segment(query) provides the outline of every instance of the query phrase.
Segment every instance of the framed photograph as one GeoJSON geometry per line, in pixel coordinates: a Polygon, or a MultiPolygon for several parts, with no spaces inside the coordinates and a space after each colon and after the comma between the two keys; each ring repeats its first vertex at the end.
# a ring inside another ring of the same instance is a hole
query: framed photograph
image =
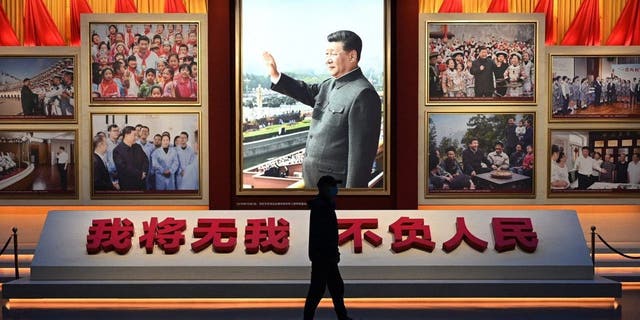
{"type": "Polygon", "coordinates": [[[77,131],[73,130],[0,130],[0,198],[5,199],[78,199],[78,172],[77,131]]]}
{"type": "Polygon", "coordinates": [[[499,103],[536,105],[537,90],[536,73],[539,63],[539,46],[544,39],[544,25],[543,14],[426,14],[421,16],[424,30],[423,48],[425,63],[424,78],[425,104],[476,105],[495,105],[499,103]]]}
{"type": "Polygon", "coordinates": [[[550,129],[549,134],[548,189],[548,197],[640,197],[640,130],[600,130],[550,129]]]}
{"type": "Polygon", "coordinates": [[[203,83],[200,73],[205,58],[201,33],[206,29],[206,15],[190,14],[144,14],[93,14],[82,16],[82,27],[83,59],[88,77],[86,86],[91,106],[114,104],[165,105],[172,103],[197,105],[201,103],[201,89],[198,85],[203,83]]]}
{"type": "Polygon", "coordinates": [[[343,194],[389,195],[389,116],[390,112],[389,75],[389,0],[352,0],[346,6],[341,1],[292,0],[269,2],[258,0],[238,0],[238,58],[237,71],[236,130],[236,194],[245,195],[312,194],[320,177],[328,174],[341,181],[340,187],[343,194]],[[309,21],[308,12],[332,17],[331,21],[309,21]]]}
{"type": "Polygon", "coordinates": [[[535,113],[434,113],[428,112],[425,121],[425,197],[510,197],[534,198],[535,183],[534,137],[535,139],[534,125],[535,113]]]}
{"type": "Polygon", "coordinates": [[[90,148],[92,161],[91,178],[91,199],[153,198],[160,199],[169,199],[202,198],[202,183],[201,138],[199,132],[201,127],[199,113],[91,113],[91,144],[90,148]]]}
{"type": "Polygon", "coordinates": [[[3,47],[0,57],[0,123],[77,123],[77,109],[76,104],[78,97],[77,83],[78,49],[69,47],[48,47],[45,52],[41,49],[25,47],[19,48],[3,47]]]}
{"type": "Polygon", "coordinates": [[[640,121],[640,55],[635,47],[595,47],[591,48],[559,47],[549,49],[549,75],[548,81],[549,113],[551,121],[564,121],[568,120],[581,121],[640,121]]]}

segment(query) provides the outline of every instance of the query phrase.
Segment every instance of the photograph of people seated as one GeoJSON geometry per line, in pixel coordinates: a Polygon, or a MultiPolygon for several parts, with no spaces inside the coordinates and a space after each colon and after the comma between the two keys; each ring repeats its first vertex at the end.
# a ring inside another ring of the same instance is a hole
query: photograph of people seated
{"type": "Polygon", "coordinates": [[[562,119],[566,118],[589,119],[607,118],[640,118],[640,56],[587,57],[551,56],[552,66],[551,92],[552,118],[562,119]]]}
{"type": "Polygon", "coordinates": [[[468,194],[487,194],[532,195],[534,174],[534,113],[514,114],[428,113],[428,141],[427,178],[428,182],[427,195],[468,194]]]}
{"type": "Polygon", "coordinates": [[[637,197],[640,192],[640,131],[597,131],[551,130],[550,163],[550,178],[549,182],[550,194],[583,193],[607,194],[637,197]]]}
{"type": "Polygon", "coordinates": [[[76,185],[77,169],[75,161],[76,144],[75,143],[75,131],[4,131],[0,132],[0,197],[5,198],[35,198],[43,196],[49,196],[57,198],[71,198],[77,195],[76,185]]]}
{"type": "Polygon", "coordinates": [[[91,102],[118,101],[198,101],[198,24],[98,24],[90,23],[91,79],[91,102]]]}
{"type": "Polygon", "coordinates": [[[93,195],[118,194],[154,195],[161,194],[198,194],[200,187],[200,176],[198,115],[194,114],[92,114],[92,163],[93,195]]]}
{"type": "Polygon", "coordinates": [[[0,57],[0,119],[53,119],[58,120],[73,119],[76,112],[74,95],[75,89],[74,74],[75,68],[74,57],[0,57]]]}
{"type": "Polygon", "coordinates": [[[535,102],[535,75],[536,29],[534,23],[454,23],[450,24],[428,23],[429,40],[427,49],[429,62],[428,70],[429,78],[428,102],[446,101],[516,101],[535,102]]]}

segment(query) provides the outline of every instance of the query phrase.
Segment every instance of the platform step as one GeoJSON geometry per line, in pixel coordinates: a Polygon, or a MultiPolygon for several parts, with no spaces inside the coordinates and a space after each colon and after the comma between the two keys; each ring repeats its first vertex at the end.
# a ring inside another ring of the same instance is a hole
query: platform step
{"type": "MultiPolygon", "coordinates": [[[[0,269],[3,268],[13,268],[14,266],[14,258],[13,254],[10,255],[4,254],[0,257],[0,269]]],[[[33,259],[33,254],[19,254],[18,257],[18,266],[22,268],[22,267],[26,268],[30,267],[31,263],[33,259]]]]}

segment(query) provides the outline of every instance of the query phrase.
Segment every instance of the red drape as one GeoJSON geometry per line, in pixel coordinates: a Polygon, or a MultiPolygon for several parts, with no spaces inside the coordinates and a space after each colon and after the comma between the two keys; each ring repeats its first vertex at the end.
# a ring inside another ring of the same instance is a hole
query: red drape
{"type": "Polygon", "coordinates": [[[116,3],[115,12],[118,13],[136,13],[139,11],[138,10],[133,0],[117,0],[116,3]]]}
{"type": "Polygon", "coordinates": [[[508,0],[492,0],[492,1],[489,6],[487,12],[490,13],[508,13],[509,11],[508,4],[508,0]]]}
{"type": "Polygon", "coordinates": [[[444,0],[438,11],[440,13],[461,13],[463,12],[462,1],[463,0],[444,0]]]}
{"type": "Polygon", "coordinates": [[[628,0],[619,18],[606,43],[608,45],[640,45],[640,0],[628,0]]]}
{"type": "Polygon", "coordinates": [[[187,13],[187,11],[182,0],[165,0],[165,4],[164,11],[166,13],[187,13]]]}
{"type": "Polygon", "coordinates": [[[24,17],[24,32],[23,36],[24,46],[61,46],[65,45],[65,42],[48,10],[42,1],[43,0],[25,0],[24,17]]]}
{"type": "Polygon", "coordinates": [[[556,41],[556,23],[554,18],[553,5],[554,5],[553,0],[539,0],[539,1],[534,10],[534,12],[539,13],[545,13],[545,45],[555,45],[556,41]]]}
{"type": "Polygon", "coordinates": [[[86,0],[71,0],[71,37],[70,41],[72,46],[80,46],[81,39],[80,32],[80,15],[83,13],[91,13],[93,12],[90,6],[86,0]]]}
{"type": "Polygon", "coordinates": [[[9,20],[3,7],[0,2],[0,30],[3,30],[0,33],[0,46],[19,46],[20,44],[9,20]]]}
{"type": "Polygon", "coordinates": [[[599,0],[584,0],[581,5],[575,17],[565,35],[561,43],[563,45],[585,45],[589,46],[596,45],[600,45],[600,33],[599,0]]]}

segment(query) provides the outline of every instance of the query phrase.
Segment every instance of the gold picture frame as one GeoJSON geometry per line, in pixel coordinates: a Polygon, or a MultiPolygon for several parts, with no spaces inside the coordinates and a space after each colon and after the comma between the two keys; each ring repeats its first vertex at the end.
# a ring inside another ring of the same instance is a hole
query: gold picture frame
{"type": "Polygon", "coordinates": [[[82,94],[79,90],[79,49],[71,47],[47,47],[46,51],[36,47],[1,47],[0,52],[0,78],[2,79],[0,87],[0,98],[4,107],[0,111],[0,123],[5,124],[17,123],[21,124],[30,123],[48,124],[69,123],[77,123],[80,111],[80,99],[82,94]]]}
{"type": "MultiPolygon", "coordinates": [[[[324,49],[327,34],[337,30],[351,28],[356,22],[363,19],[336,19],[344,21],[328,27],[326,23],[317,23],[323,27],[306,28],[317,30],[328,29],[315,33],[312,39],[309,34],[303,37],[297,34],[301,31],[294,28],[283,29],[279,28],[277,34],[264,29],[266,24],[260,24],[259,30],[245,26],[246,21],[255,21],[243,16],[244,12],[252,12],[257,16],[272,16],[256,8],[247,11],[248,0],[236,1],[236,52],[235,87],[236,97],[235,104],[236,108],[235,151],[235,171],[234,178],[236,195],[247,196],[311,195],[317,193],[314,182],[311,186],[299,187],[304,184],[301,174],[301,163],[297,163],[295,171],[300,173],[292,174],[287,165],[288,172],[284,178],[264,176],[261,170],[253,172],[251,168],[257,167],[261,164],[270,163],[268,157],[261,160],[252,165],[245,159],[247,138],[244,134],[244,124],[246,116],[243,111],[243,96],[249,91],[245,88],[253,77],[247,77],[249,71],[256,63],[245,63],[245,54],[252,51],[244,45],[244,40],[255,42],[257,36],[252,37],[245,34],[249,29],[259,33],[259,39],[284,39],[295,40],[295,46],[290,40],[286,52],[297,52],[288,56],[305,56],[307,60],[305,68],[322,66],[322,54],[324,49]],[[315,48],[319,51],[318,59],[309,58],[309,48],[315,48]],[[299,44],[300,41],[314,44],[312,45],[299,44]],[[265,187],[256,187],[258,181],[265,187]],[[324,46],[317,49],[316,44],[324,46]],[[252,179],[249,184],[246,179],[252,179]]],[[[377,67],[380,72],[380,76],[373,76],[381,94],[382,106],[382,117],[380,141],[372,170],[372,174],[367,187],[357,188],[341,188],[341,194],[352,195],[390,195],[391,142],[390,117],[391,112],[390,57],[390,15],[390,0],[379,0],[374,2],[368,1],[361,1],[363,11],[356,13],[362,15],[369,11],[365,8],[375,7],[376,14],[366,16],[369,22],[361,24],[352,29],[362,36],[357,29],[369,28],[373,25],[381,27],[378,32],[375,28],[371,33],[380,39],[380,49],[374,49],[377,45],[367,44],[367,38],[363,38],[364,47],[363,58],[375,56],[381,61],[377,67]],[[379,24],[374,24],[370,22],[378,13],[380,17],[379,24]]],[[[298,148],[292,148],[283,153],[270,157],[292,157],[299,158],[303,157],[307,132],[303,127],[298,135],[305,135],[297,142],[298,148]]],[[[286,17],[286,8],[278,12],[278,18],[274,20],[294,24],[296,19],[305,19],[298,14],[286,17]]],[[[329,6],[324,2],[307,0],[306,11],[311,7],[326,11],[329,6]]],[[[267,74],[262,62],[261,52],[257,50],[258,54],[252,55],[253,60],[259,59],[261,71],[256,72],[261,78],[268,79],[267,74]]],[[[297,124],[309,126],[310,117],[301,117],[293,121],[297,124]]],[[[318,78],[314,78],[311,82],[319,82],[330,77],[323,74],[318,78]]],[[[287,7],[286,3],[279,2],[278,6],[287,7]]],[[[291,1],[296,3],[295,7],[300,7],[299,1],[291,1]]],[[[285,63],[282,71],[288,71],[285,63]]],[[[268,88],[269,82],[260,88],[268,88]]],[[[349,4],[358,7],[360,4],[349,4]]],[[[307,106],[308,112],[313,109],[307,106]]],[[[300,23],[308,24],[306,20],[300,23]]],[[[268,50],[277,48],[262,48],[268,50]]],[[[276,57],[278,52],[273,52],[276,57]]]]}

